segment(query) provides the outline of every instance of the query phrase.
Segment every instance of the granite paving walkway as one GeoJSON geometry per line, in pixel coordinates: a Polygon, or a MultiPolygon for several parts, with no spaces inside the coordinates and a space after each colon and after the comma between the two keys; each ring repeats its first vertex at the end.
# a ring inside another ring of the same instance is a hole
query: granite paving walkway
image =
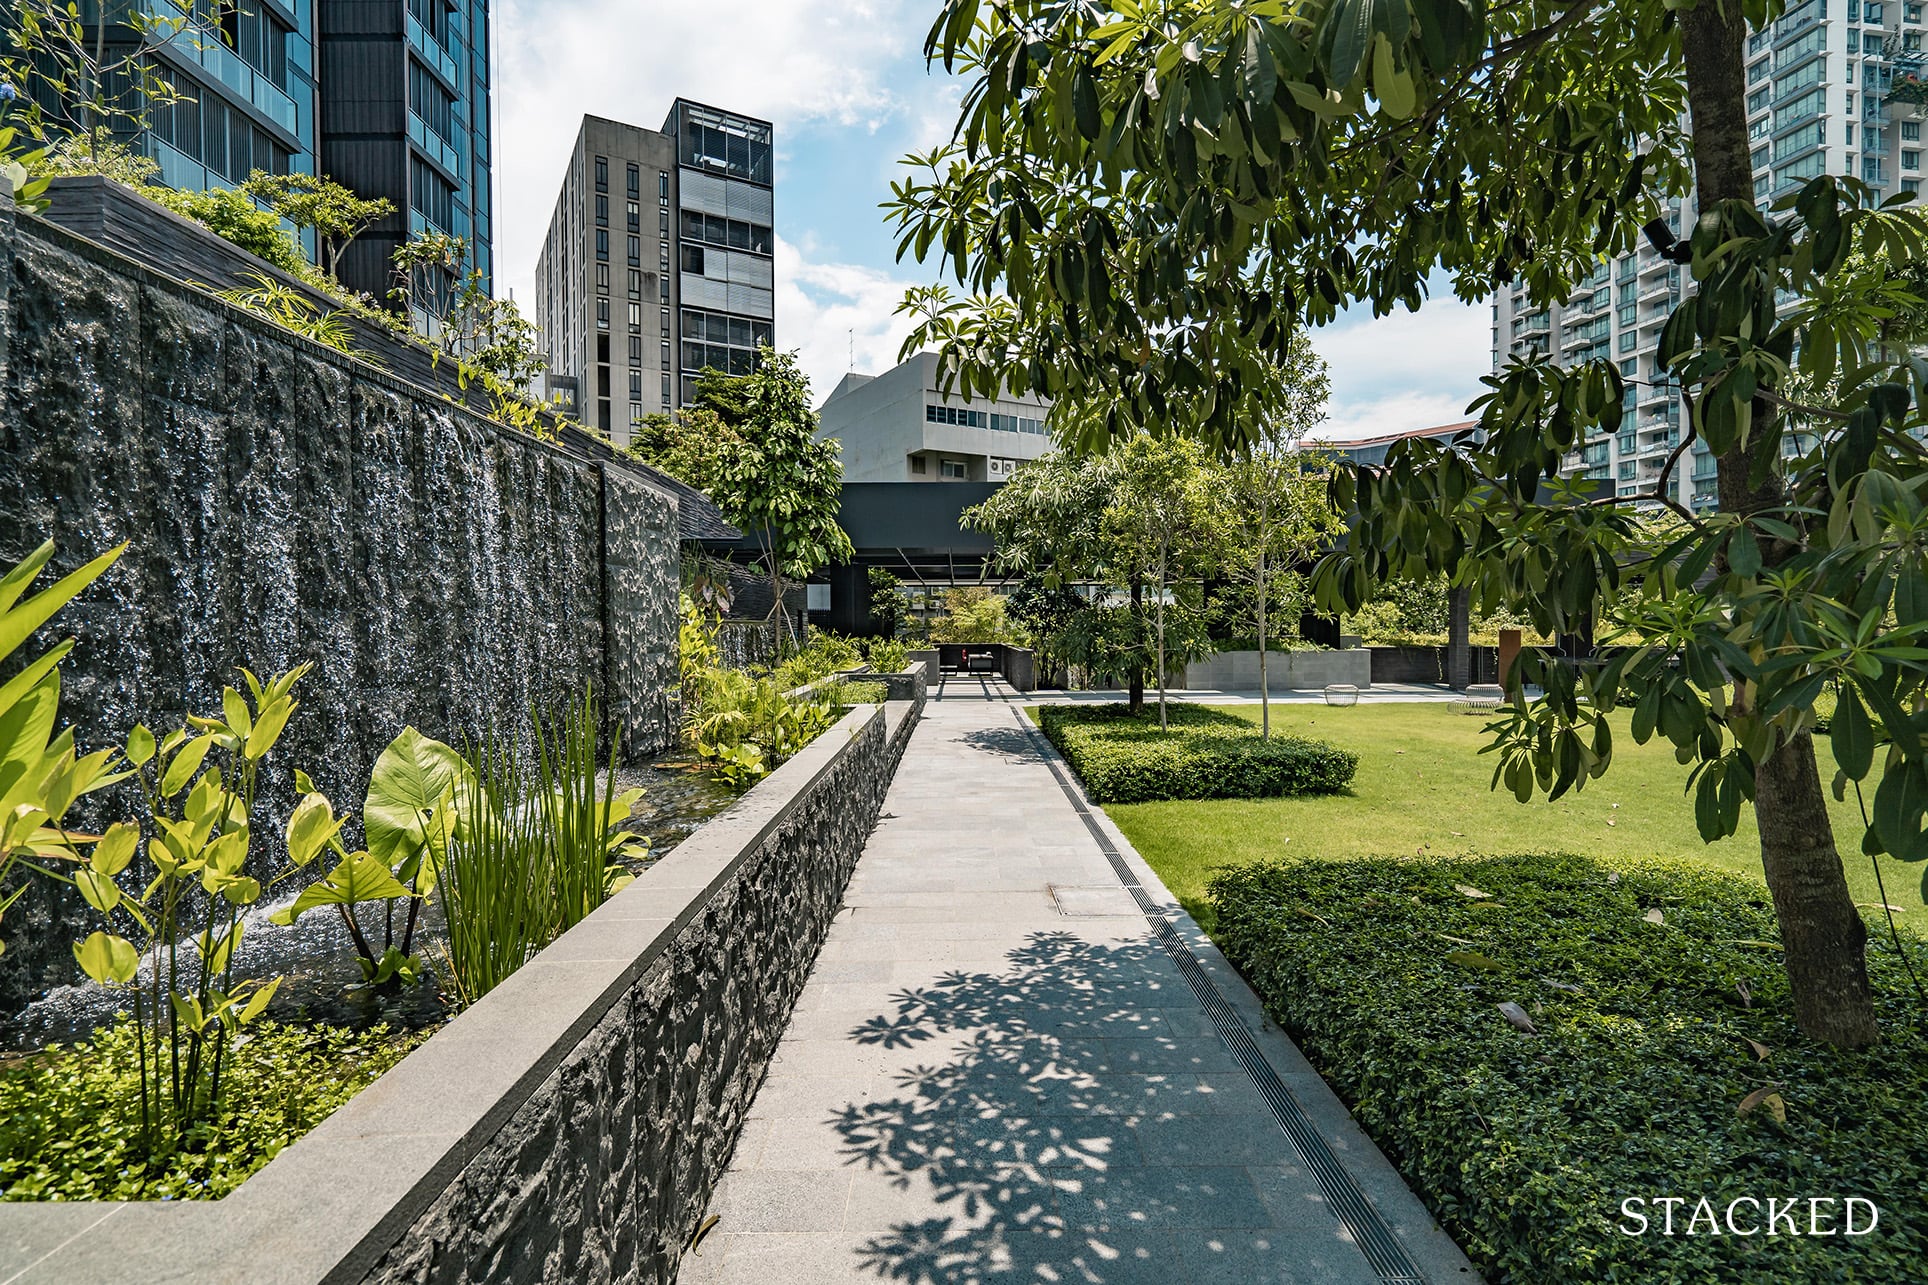
{"type": "Polygon", "coordinates": [[[1101,823],[1290,1091],[1420,1273],[1377,1273],[1256,1087],[1052,773],[1042,743],[1023,728],[1018,699],[994,680],[969,678],[933,691],[830,935],[711,1207],[718,1221],[681,1267],[680,1284],[816,1285],[835,1281],[1233,1284],[1475,1280],[1470,1268],[1287,1040],[1266,1025],[1253,998],[1107,822],[1101,823]]]}

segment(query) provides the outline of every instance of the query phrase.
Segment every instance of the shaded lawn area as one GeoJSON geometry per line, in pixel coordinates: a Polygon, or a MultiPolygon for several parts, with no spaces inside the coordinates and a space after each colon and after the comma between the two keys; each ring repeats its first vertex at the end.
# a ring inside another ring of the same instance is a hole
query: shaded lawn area
{"type": "MultiPolygon", "coordinates": [[[[1333,796],[1109,805],[1107,811],[1186,908],[1210,932],[1216,925],[1203,891],[1213,869],[1283,856],[1337,858],[1383,855],[1506,854],[1569,850],[1605,860],[1657,857],[1695,860],[1763,883],[1752,809],[1743,809],[1741,829],[1734,837],[1709,845],[1699,839],[1685,785],[1687,774],[1664,739],[1634,746],[1629,730],[1631,711],[1614,712],[1615,759],[1605,776],[1551,805],[1540,795],[1529,805],[1489,788],[1496,756],[1480,755],[1487,718],[1453,713],[1441,703],[1335,707],[1274,704],[1273,732],[1320,738],[1361,756],[1351,790],[1333,796]]],[[[1880,901],[1869,857],[1861,855],[1859,814],[1851,791],[1845,804],[1830,803],[1854,899],[1873,907],[1880,901]]],[[[1882,859],[1889,902],[1905,910],[1895,919],[1904,930],[1928,918],[1920,892],[1921,869],[1882,859]]],[[[1836,771],[1825,737],[1816,740],[1825,787],[1836,771]]],[[[1258,706],[1218,707],[1258,723],[1258,706]]]]}

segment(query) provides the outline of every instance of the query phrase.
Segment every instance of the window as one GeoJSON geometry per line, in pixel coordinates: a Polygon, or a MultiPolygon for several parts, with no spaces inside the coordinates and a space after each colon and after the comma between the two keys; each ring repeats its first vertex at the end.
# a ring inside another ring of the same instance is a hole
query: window
{"type": "Polygon", "coordinates": [[[1907,51],[1919,51],[1922,46],[1922,38],[1919,32],[1910,32],[1903,35],[1903,48],[1907,51]]]}
{"type": "Polygon", "coordinates": [[[927,475],[927,462],[925,456],[911,456],[910,467],[912,473],[918,475],[927,475]]]}
{"type": "Polygon", "coordinates": [[[416,157],[410,156],[410,203],[412,209],[437,228],[447,232],[453,228],[453,207],[454,193],[452,187],[425,162],[416,157]]]}
{"type": "Polygon", "coordinates": [[[1618,342],[1618,351],[1622,353],[1632,351],[1637,345],[1638,335],[1636,330],[1626,330],[1621,332],[1618,342]]]}
{"type": "Polygon", "coordinates": [[[642,395],[642,375],[639,369],[631,369],[629,376],[630,398],[633,402],[640,402],[642,395]]]}
{"type": "Polygon", "coordinates": [[[607,229],[597,229],[596,234],[596,257],[598,261],[607,262],[609,257],[609,234],[607,229]]]}
{"type": "Polygon", "coordinates": [[[609,220],[608,199],[606,195],[598,194],[595,198],[595,221],[598,226],[607,227],[609,220]]]}
{"type": "Polygon", "coordinates": [[[599,330],[608,330],[610,323],[610,300],[606,297],[598,297],[597,302],[597,322],[599,330]]]}
{"type": "Polygon", "coordinates": [[[660,308],[660,332],[662,336],[667,337],[670,333],[670,310],[667,308],[660,308]]]}
{"type": "Polygon", "coordinates": [[[659,198],[663,200],[667,200],[669,193],[669,174],[665,171],[659,171],[659,198]]]}
{"type": "Polygon", "coordinates": [[[632,202],[640,198],[640,170],[638,165],[630,163],[627,167],[627,195],[632,202]]]}
{"type": "Polygon", "coordinates": [[[1884,5],[1880,3],[1864,3],[1863,7],[1863,21],[1870,25],[1879,25],[1882,21],[1884,5]]]}
{"type": "Polygon", "coordinates": [[[631,267],[628,271],[628,293],[631,298],[640,298],[642,291],[642,273],[640,269],[631,267]]]}
{"type": "Polygon", "coordinates": [[[605,294],[609,292],[609,266],[605,263],[597,263],[596,268],[596,283],[598,291],[605,294]]]}
{"type": "Polygon", "coordinates": [[[632,233],[640,232],[640,207],[636,202],[632,201],[627,204],[627,230],[632,233]]]}
{"type": "Polygon", "coordinates": [[[628,355],[629,363],[633,366],[639,366],[642,361],[643,340],[639,334],[633,333],[629,336],[628,355]]]}
{"type": "Polygon", "coordinates": [[[969,474],[964,461],[945,459],[940,462],[942,477],[947,480],[965,480],[969,474]]]}
{"type": "Polygon", "coordinates": [[[1903,179],[1900,186],[1902,191],[1908,193],[1919,193],[1920,189],[1920,181],[1916,179],[1903,179]]]}
{"type": "Polygon", "coordinates": [[[641,265],[641,240],[639,236],[632,235],[627,237],[628,262],[632,265],[641,265]]]}
{"type": "Polygon", "coordinates": [[[597,156],[594,161],[594,182],[595,190],[599,193],[606,193],[608,189],[608,161],[606,157],[597,156]]]}
{"type": "Polygon", "coordinates": [[[641,303],[631,301],[628,306],[628,320],[631,333],[640,332],[642,321],[641,303]]]}
{"type": "Polygon", "coordinates": [[[1920,168],[1920,151],[1915,149],[1904,149],[1901,153],[1901,164],[1903,169],[1914,170],[1920,168]]]}
{"type": "Polygon", "coordinates": [[[1845,141],[1846,145],[1852,147],[1854,143],[1855,124],[1851,121],[1845,123],[1845,141]]]}
{"type": "MultiPolygon", "coordinates": [[[[633,400],[630,406],[630,422],[632,427],[641,425],[644,421],[645,411],[641,402],[633,400]]],[[[632,395],[640,398],[639,377],[632,380],[633,390],[632,395]]]]}
{"type": "Polygon", "coordinates": [[[686,246],[682,248],[681,265],[683,271],[697,275],[703,275],[705,270],[705,261],[703,248],[699,246],[686,246]]]}
{"type": "Polygon", "coordinates": [[[1904,5],[1904,16],[1906,21],[1910,23],[1920,23],[1923,19],[1923,5],[1918,3],[1909,3],[1904,5]]]}
{"type": "Polygon", "coordinates": [[[1904,121],[1901,125],[1901,137],[1903,141],[1918,141],[1921,136],[1920,123],[1915,121],[1904,121]]]}

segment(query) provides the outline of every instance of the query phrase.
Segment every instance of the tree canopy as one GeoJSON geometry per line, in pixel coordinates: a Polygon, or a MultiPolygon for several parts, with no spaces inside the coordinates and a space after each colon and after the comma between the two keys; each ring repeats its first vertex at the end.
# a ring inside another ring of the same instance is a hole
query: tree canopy
{"type": "Polygon", "coordinates": [[[1731,834],[1750,799],[1760,822],[1764,870],[1777,905],[1797,1018],[1811,1036],[1853,1046],[1876,1038],[1860,917],[1849,898],[1811,743],[1815,697],[1833,687],[1846,713],[1831,725],[1842,790],[1872,786],[1864,850],[1928,862],[1928,460],[1928,364],[1881,329],[1915,295],[1889,273],[1850,266],[1920,262],[1927,228],[1907,194],[1882,204],[1849,177],[1788,181],[1757,201],[1746,104],[1746,32],[1783,15],[1769,0],[1643,0],[1611,5],[1465,0],[1106,0],[946,0],[926,49],[969,78],[955,141],[912,160],[891,204],[904,254],[941,261],[955,283],[911,292],[912,346],[937,346],[944,376],[977,393],[1009,383],[1059,399],[1068,440],[1091,449],[1145,430],[1193,435],[1220,454],[1249,453],[1276,403],[1275,364],[1294,332],[1356,304],[1381,312],[1419,305],[1435,272],[1470,300],[1517,281],[1534,304],[1558,302],[1606,256],[1649,244],[1693,279],[1658,341],[1662,380],[1686,405],[1684,436],[1651,492],[1600,496],[1559,476],[1574,449],[1618,429],[1629,387],[1613,363],[1516,362],[1486,379],[1479,441],[1402,443],[1381,467],[1335,470],[1334,507],[1359,514],[1350,539],[1322,563],[1314,587],[1328,611],[1353,610],[1387,580],[1447,574],[1491,608],[1511,604],[1545,633],[1595,633],[1604,650],[1586,664],[1529,656],[1496,740],[1499,780],[1523,798],[1580,788],[1612,762],[1611,710],[1624,692],[1635,703],[1634,738],[1668,737],[1686,765],[1702,834],[1731,834]],[[1665,479],[1696,441],[1718,462],[1720,512],[1687,512],[1665,493],[1665,479]],[[1694,221],[1677,244],[1661,202],[1692,191],[1694,221]],[[1671,535],[1650,540],[1639,514],[1655,504],[1675,510],[1671,535]],[[1817,425],[1810,448],[1787,435],[1817,425]]]}

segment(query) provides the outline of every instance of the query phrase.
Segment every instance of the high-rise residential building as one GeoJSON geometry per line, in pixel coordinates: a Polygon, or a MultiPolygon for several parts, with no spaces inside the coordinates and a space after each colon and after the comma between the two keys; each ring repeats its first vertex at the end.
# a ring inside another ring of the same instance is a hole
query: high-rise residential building
{"type": "Polygon", "coordinates": [[[774,344],[774,249],[771,123],[677,99],[660,131],[585,115],[536,266],[536,317],[544,336],[553,389],[572,394],[578,416],[622,444],[646,414],[671,411],[693,400],[696,378],[707,368],[740,375],[754,370],[756,350],[774,344]]]}
{"type": "MultiPolygon", "coordinates": [[[[1928,20],[1920,0],[1805,0],[1747,40],[1748,107],[1757,199],[1767,204],[1821,173],[1852,176],[1869,184],[1879,196],[1919,191],[1924,175],[1923,39],[1928,20]]],[[[1565,302],[1535,309],[1519,287],[1501,290],[1494,301],[1492,344],[1495,369],[1512,356],[1535,350],[1565,364],[1606,357],[1616,362],[1630,389],[1618,433],[1589,444],[1570,461],[1570,470],[1611,486],[1624,498],[1652,494],[1683,433],[1680,392],[1655,359],[1661,330],[1687,284],[1683,267],[1647,245],[1602,264],[1565,302]]],[[[1683,505],[1701,511],[1717,505],[1715,460],[1698,441],[1675,460],[1665,493],[1683,505]]],[[[1690,198],[1668,202],[1664,216],[1676,235],[1691,230],[1697,212],[1690,198]]],[[[1784,449],[1800,449],[1792,436],[1784,449]]]]}
{"type": "Polygon", "coordinates": [[[966,399],[959,393],[947,393],[939,387],[936,353],[918,353],[879,376],[847,373],[820,408],[817,437],[840,441],[844,480],[848,482],[996,482],[1007,481],[1019,463],[1045,455],[1053,445],[1044,428],[1051,403],[1033,395],[966,399]]]}
{"type": "Polygon", "coordinates": [[[322,170],[366,197],[387,197],[398,213],[362,234],[349,248],[340,268],[344,284],[383,299],[395,284],[391,259],[397,247],[417,233],[443,233],[463,238],[469,245],[469,263],[488,286],[493,282],[490,8],[488,0],[289,0],[318,11],[320,55],[320,157],[322,170]]]}

